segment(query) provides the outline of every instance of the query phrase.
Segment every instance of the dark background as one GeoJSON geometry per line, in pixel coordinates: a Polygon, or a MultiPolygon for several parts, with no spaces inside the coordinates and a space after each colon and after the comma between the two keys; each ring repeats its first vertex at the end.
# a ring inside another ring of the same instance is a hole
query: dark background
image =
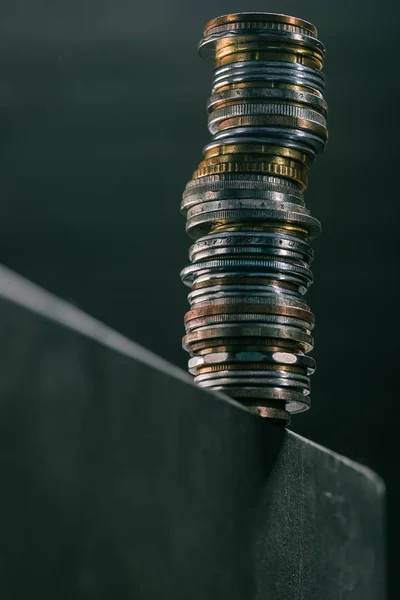
{"type": "Polygon", "coordinates": [[[0,261],[184,368],[187,359],[180,347],[187,290],[180,282],[179,271],[186,263],[189,243],[179,208],[181,193],[197,163],[207,139],[205,103],[210,90],[212,68],[197,57],[196,48],[205,21],[220,14],[246,10],[282,12],[307,19],[316,25],[328,51],[325,65],[330,137],[327,153],[312,168],[306,200],[313,214],[323,222],[323,237],[315,243],[314,284],[307,298],[318,319],[315,331],[318,370],[313,379],[312,411],[293,420],[292,429],[377,470],[388,486],[388,522],[392,599],[400,597],[396,580],[396,542],[400,533],[400,488],[397,428],[400,406],[397,390],[397,360],[399,329],[397,324],[398,240],[400,206],[397,158],[400,47],[397,41],[400,5],[390,2],[321,1],[239,2],[235,0],[192,2],[181,1],[137,3],[133,0],[3,0],[0,9],[0,94],[1,144],[0,261]]]}

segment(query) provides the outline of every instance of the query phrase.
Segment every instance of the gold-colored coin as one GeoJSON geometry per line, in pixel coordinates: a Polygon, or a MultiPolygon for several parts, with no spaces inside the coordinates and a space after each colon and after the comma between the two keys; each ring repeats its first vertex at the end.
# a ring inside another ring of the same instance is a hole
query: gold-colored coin
{"type": "MultiPolygon", "coordinates": [[[[288,147],[289,155],[280,156],[279,154],[265,154],[265,160],[262,154],[252,153],[235,153],[233,152],[229,154],[223,153],[220,155],[212,156],[209,158],[204,158],[198,165],[198,169],[205,167],[227,163],[245,164],[250,163],[264,163],[282,165],[295,169],[299,169],[306,173],[307,169],[300,161],[290,156],[292,150],[288,147]]],[[[265,149],[269,149],[267,145],[265,149]]]]}
{"type": "Polygon", "coordinates": [[[217,68],[226,64],[248,60],[273,61],[279,61],[296,63],[311,67],[321,71],[323,64],[323,55],[322,51],[299,44],[292,44],[285,42],[263,42],[259,40],[255,41],[253,37],[240,37],[234,38],[228,37],[217,42],[216,47],[216,66],[217,68]],[[239,58],[240,54],[249,55],[247,58],[239,58]]]}
{"type": "Polygon", "coordinates": [[[279,177],[291,179],[297,182],[303,191],[307,186],[307,177],[305,167],[289,159],[285,159],[277,156],[274,161],[246,161],[219,162],[212,164],[201,166],[193,173],[193,179],[218,174],[239,172],[256,173],[263,173],[279,177]]]}
{"type": "Polygon", "coordinates": [[[235,155],[239,154],[245,156],[256,156],[260,159],[259,155],[268,156],[273,155],[293,159],[309,167],[313,162],[311,156],[298,150],[282,146],[259,143],[255,144],[228,144],[208,149],[204,154],[204,159],[210,159],[214,157],[221,157],[227,155],[235,155]]]}
{"type": "Polygon", "coordinates": [[[322,69],[322,63],[320,60],[304,55],[292,53],[256,51],[258,50],[255,50],[250,52],[238,52],[232,53],[220,58],[216,62],[216,68],[222,67],[234,63],[254,61],[266,61],[271,62],[276,61],[287,62],[304,66],[320,70],[322,69]]]}
{"type": "Polygon", "coordinates": [[[229,232],[246,231],[273,232],[287,234],[293,233],[305,240],[309,240],[309,233],[306,229],[299,226],[288,223],[283,224],[281,223],[275,223],[271,221],[267,222],[261,222],[256,225],[252,222],[247,222],[243,221],[241,224],[219,225],[215,225],[212,230],[213,232],[229,232]]]}
{"type": "Polygon", "coordinates": [[[328,136],[326,127],[312,121],[286,115],[244,115],[225,119],[216,125],[216,129],[218,132],[233,128],[259,126],[273,126],[288,127],[294,129],[301,129],[310,131],[322,139],[326,141],[328,136]]]}
{"type": "Polygon", "coordinates": [[[265,363],[235,363],[231,364],[208,365],[196,368],[196,375],[225,371],[282,371],[290,373],[296,373],[307,376],[307,369],[301,367],[289,365],[281,365],[265,363]]]}
{"type": "Polygon", "coordinates": [[[287,49],[291,51],[301,51],[303,48],[309,55],[318,56],[322,60],[324,56],[323,45],[303,38],[291,39],[280,39],[268,40],[260,38],[256,35],[244,31],[241,35],[229,36],[221,38],[216,41],[216,53],[220,56],[224,48],[228,49],[226,53],[238,51],[249,48],[253,50],[258,49],[264,50],[269,47],[287,49]]]}

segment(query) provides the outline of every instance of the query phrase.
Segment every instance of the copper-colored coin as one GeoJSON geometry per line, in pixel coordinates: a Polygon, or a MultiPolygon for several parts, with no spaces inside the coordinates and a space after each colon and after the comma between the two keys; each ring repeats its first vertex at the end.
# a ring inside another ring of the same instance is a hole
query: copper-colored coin
{"type": "Polygon", "coordinates": [[[245,397],[240,399],[240,400],[250,411],[259,416],[264,418],[268,418],[277,421],[283,424],[281,425],[286,425],[290,424],[290,414],[287,410],[267,406],[263,406],[253,405],[254,399],[250,399],[246,401],[245,397]]]}
{"type": "Polygon", "coordinates": [[[187,312],[184,319],[185,324],[192,319],[196,319],[203,316],[236,313],[254,313],[289,316],[304,320],[311,325],[313,325],[315,321],[313,313],[304,309],[276,304],[271,304],[267,303],[263,304],[259,304],[243,303],[244,304],[206,306],[193,309],[187,312]]]}

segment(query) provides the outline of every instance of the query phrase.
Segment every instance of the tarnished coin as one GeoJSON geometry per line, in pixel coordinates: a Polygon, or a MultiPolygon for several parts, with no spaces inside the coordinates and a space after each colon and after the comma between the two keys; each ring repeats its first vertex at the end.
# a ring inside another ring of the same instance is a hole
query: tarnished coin
{"type": "Polygon", "coordinates": [[[228,324],[226,325],[216,325],[194,331],[185,335],[183,339],[183,347],[189,350],[191,345],[195,342],[219,338],[223,339],[234,338],[249,338],[253,337],[274,339],[288,339],[298,343],[306,354],[313,348],[313,338],[309,335],[298,328],[274,325],[242,324],[228,324]]]}

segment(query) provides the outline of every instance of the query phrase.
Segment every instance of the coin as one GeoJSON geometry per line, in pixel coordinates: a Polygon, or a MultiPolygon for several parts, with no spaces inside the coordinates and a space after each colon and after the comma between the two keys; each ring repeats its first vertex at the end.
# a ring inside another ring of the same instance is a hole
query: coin
{"type": "Polygon", "coordinates": [[[291,415],[306,410],[310,404],[310,377],[315,370],[315,360],[307,355],[313,347],[314,316],[303,297],[313,280],[310,266],[314,256],[309,242],[320,233],[321,225],[306,207],[304,195],[308,182],[308,173],[317,155],[323,151],[327,142],[327,104],[323,96],[325,83],[322,67],[325,50],[313,25],[299,18],[265,13],[236,13],[211,20],[206,26],[199,47],[200,55],[215,64],[210,96],[207,104],[208,124],[212,139],[203,147],[203,156],[182,194],[181,211],[186,219],[186,231],[194,240],[189,252],[190,264],[181,271],[181,279],[190,289],[188,296],[190,307],[184,318],[185,332],[182,342],[190,357],[188,366],[196,384],[206,389],[224,393],[241,402],[257,414],[287,424],[291,415]]]}

